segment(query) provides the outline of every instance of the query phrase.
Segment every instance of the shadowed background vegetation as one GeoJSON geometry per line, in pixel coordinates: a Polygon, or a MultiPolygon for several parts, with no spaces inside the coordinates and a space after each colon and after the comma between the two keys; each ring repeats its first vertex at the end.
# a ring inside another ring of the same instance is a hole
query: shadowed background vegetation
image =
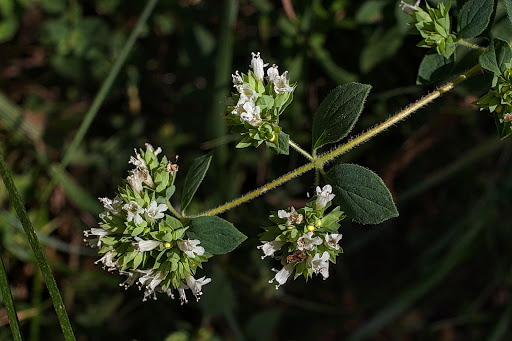
{"type": "MultiPolygon", "coordinates": [[[[142,294],[134,286],[126,291],[119,287],[121,276],[109,274],[94,263],[98,256],[83,243],[83,230],[97,226],[101,206],[96,197],[110,197],[127,174],[129,156],[146,142],[161,147],[170,160],[179,155],[178,194],[193,158],[213,152],[212,166],[187,212],[196,213],[220,205],[307,162],[291,149],[290,156],[275,155],[265,148],[235,150],[239,136],[227,134],[222,113],[231,89],[231,72],[248,70],[251,52],[260,51],[265,62],[276,63],[297,85],[293,101],[281,118],[283,129],[300,145],[310,150],[312,116],[322,99],[337,85],[355,81],[373,85],[361,118],[352,132],[363,132],[435,88],[437,83],[416,85],[418,67],[427,50],[416,46],[420,36],[410,34],[409,17],[401,12],[395,0],[348,1],[292,0],[159,1],[148,19],[106,97],[76,150],[68,151],[101,86],[116,62],[146,3],[133,0],[0,0],[0,146],[52,267],[78,340],[483,340],[510,340],[511,300],[512,180],[512,145],[497,136],[491,115],[470,104],[489,89],[490,77],[476,76],[398,125],[343,156],[339,160],[361,164],[380,175],[392,192],[401,216],[376,226],[360,225],[343,220],[341,230],[344,253],[330,269],[329,280],[291,281],[277,291],[268,282],[278,264],[260,258],[257,236],[268,222],[268,211],[303,205],[315,188],[312,172],[222,215],[250,238],[231,254],[213,257],[200,274],[214,279],[205,288],[201,301],[183,306],[163,295],[156,301],[142,303],[142,294]],[[57,167],[65,159],[66,171],[57,167]]],[[[29,340],[60,340],[62,336],[52,304],[21,226],[4,186],[0,186],[0,245],[24,336],[29,340]]],[[[495,19],[486,35],[511,41],[512,31],[500,0],[495,19]]],[[[463,47],[457,49],[458,73],[476,64],[476,56],[463,47]]],[[[0,340],[11,340],[5,310],[0,310],[0,340]]],[[[474,41],[488,46],[488,39],[474,41]]]]}

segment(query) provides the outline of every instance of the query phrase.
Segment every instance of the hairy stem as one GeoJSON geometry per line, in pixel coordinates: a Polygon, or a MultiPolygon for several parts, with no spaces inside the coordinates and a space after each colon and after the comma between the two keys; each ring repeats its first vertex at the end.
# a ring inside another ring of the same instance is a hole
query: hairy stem
{"type": "Polygon", "coordinates": [[[313,161],[313,156],[303,149],[297,144],[291,140],[289,140],[289,145],[301,154],[311,161],[313,161]]]}
{"type": "Polygon", "coordinates": [[[484,51],[487,49],[485,48],[475,44],[473,44],[462,39],[456,41],[457,44],[463,45],[470,48],[479,50],[484,51]]]}
{"type": "Polygon", "coordinates": [[[206,211],[195,216],[208,216],[220,214],[241,204],[247,202],[268,191],[275,188],[300,175],[310,170],[315,169],[321,170],[324,164],[345,153],[355,147],[367,141],[376,135],[382,132],[398,122],[404,119],[422,107],[426,105],[452,89],[457,85],[482,70],[481,66],[478,64],[452,81],[445,84],[433,92],[423,97],[406,108],[375,127],[333,150],[322,155],[317,158],[313,158],[312,162],[298,168],[270,182],[265,185],[242,196],[232,201],[226,203],[216,208],[206,211]]]}
{"type": "Polygon", "coordinates": [[[177,213],[177,211],[168,200],[166,200],[166,204],[169,209],[173,215],[174,214],[179,220],[180,218],[180,220],[184,218],[178,211],[177,213]]]}

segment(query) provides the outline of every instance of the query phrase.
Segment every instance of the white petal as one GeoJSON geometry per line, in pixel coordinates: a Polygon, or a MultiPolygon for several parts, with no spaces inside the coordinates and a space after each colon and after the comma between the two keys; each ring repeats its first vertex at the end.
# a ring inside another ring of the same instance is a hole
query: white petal
{"type": "Polygon", "coordinates": [[[286,264],[282,269],[278,271],[273,268],[273,271],[277,271],[275,276],[271,281],[270,279],[269,283],[273,283],[274,280],[277,281],[276,290],[282,285],[286,283],[287,280],[293,272],[294,264],[286,264]]]}
{"type": "Polygon", "coordinates": [[[272,241],[268,242],[261,242],[264,243],[256,248],[263,250],[264,256],[261,256],[261,260],[268,256],[273,256],[273,255],[276,251],[280,250],[285,243],[286,242],[280,241],[272,241]]]}
{"type": "Polygon", "coordinates": [[[287,218],[290,216],[290,213],[285,211],[286,210],[279,210],[278,213],[278,217],[282,219],[287,218]]]}

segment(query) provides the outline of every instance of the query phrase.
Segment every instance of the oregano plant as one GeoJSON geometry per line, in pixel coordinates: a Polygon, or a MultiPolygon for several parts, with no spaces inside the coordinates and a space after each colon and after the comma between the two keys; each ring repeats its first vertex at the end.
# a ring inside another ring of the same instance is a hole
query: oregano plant
{"type": "MultiPolygon", "coordinates": [[[[338,243],[342,237],[339,230],[341,220],[346,217],[363,224],[376,224],[398,215],[390,193],[378,175],[363,167],[350,164],[338,164],[326,171],[323,165],[338,155],[332,154],[322,161],[316,154],[324,147],[339,142],[349,134],[360,116],[371,86],[357,83],[345,84],[335,88],[322,102],[314,116],[312,127],[312,149],[310,154],[288,138],[279,125],[280,116],[285,114],[285,109],[291,101],[295,85],[290,85],[286,71],[279,75],[278,65],[267,67],[259,53],[252,53],[251,70],[241,74],[237,70],[232,76],[235,91],[232,96],[232,105],[226,106],[226,121],[232,128],[232,132],[243,136],[236,148],[257,147],[263,144],[277,154],[289,154],[289,145],[307,158],[324,179],[325,185],[316,187],[316,193],[303,208],[288,207],[269,214],[272,225],[265,227],[261,236],[263,258],[270,255],[284,265],[270,282],[277,282],[276,288],[284,284],[293,273],[295,278],[302,275],[306,280],[318,273],[326,280],[329,276],[329,263],[335,263],[342,249],[338,243]]],[[[248,200],[243,197],[223,207],[191,216],[184,214],[210,166],[212,157],[208,155],[201,156],[193,162],[185,178],[181,199],[180,211],[172,205],[178,166],[163,156],[160,160],[161,149],[146,143],[146,150],[135,151],[129,162],[134,166],[113,199],[100,198],[106,211],[99,216],[102,220],[99,227],[84,232],[90,246],[99,248],[100,262],[107,271],[117,271],[128,278],[122,283],[126,288],[135,284],[144,289],[143,301],[161,291],[172,298],[177,291],[182,303],[187,302],[186,288],[199,300],[202,293],[201,288],[211,280],[205,276],[197,279],[196,272],[211,256],[231,252],[247,237],[230,223],[216,215],[248,200]]],[[[279,181],[265,187],[265,191],[283,183],[279,181]]],[[[290,178],[301,174],[296,170],[290,178]]]]}

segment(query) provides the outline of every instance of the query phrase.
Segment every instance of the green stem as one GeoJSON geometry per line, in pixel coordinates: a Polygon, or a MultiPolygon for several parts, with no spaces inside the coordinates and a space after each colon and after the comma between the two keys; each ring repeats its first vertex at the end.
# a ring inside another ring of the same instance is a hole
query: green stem
{"type": "Polygon", "coordinates": [[[19,325],[19,321],[17,315],[8,281],[7,275],[1,255],[0,256],[0,290],[8,317],[11,330],[13,337],[14,341],[21,341],[22,337],[19,325]]]}
{"type": "Polygon", "coordinates": [[[485,48],[475,44],[470,43],[462,39],[456,41],[457,44],[463,45],[470,48],[479,50],[484,51],[487,49],[485,48]]]}
{"type": "Polygon", "coordinates": [[[194,216],[208,216],[220,214],[241,204],[251,200],[264,193],[279,186],[296,177],[312,169],[322,169],[324,164],[347,152],[358,145],[363,143],[400,121],[404,119],[422,107],[426,105],[452,89],[458,84],[466,80],[466,79],[482,70],[481,66],[478,64],[452,81],[447,83],[431,93],[425,96],[405,109],[396,114],[377,126],[329,152],[328,152],[309,163],[294,170],[271,182],[236,199],[226,203],[218,207],[204,212],[194,216]]]}
{"type": "Polygon", "coordinates": [[[27,213],[21,198],[13,181],[12,176],[5,162],[1,152],[0,153],[0,173],[8,193],[11,203],[14,207],[20,219],[36,259],[45,281],[55,308],[58,319],[66,341],[76,340],[58,288],[45,255],[39,242],[34,228],[27,213]]]}
{"type": "Polygon", "coordinates": [[[177,211],[168,200],[166,200],[166,204],[169,209],[171,212],[173,214],[179,219],[181,220],[185,218],[184,216],[183,216],[178,212],[177,211]]]}
{"type": "Polygon", "coordinates": [[[291,140],[289,140],[289,145],[301,154],[311,161],[315,160],[314,159],[313,156],[303,149],[297,144],[291,140]]]}
{"type": "MultiPolygon", "coordinates": [[[[147,20],[159,0],[149,0],[146,5],[134,28],[114,64],[107,77],[102,84],[100,89],[94,99],[80,126],[78,131],[63,157],[59,167],[62,169],[66,168],[88,130],[110,90],[121,69],[125,63],[134,45],[136,40],[142,31],[147,20]]],[[[46,190],[43,194],[43,198],[48,198],[49,195],[58,181],[59,180],[53,179],[51,183],[47,186],[46,190]]]]}

